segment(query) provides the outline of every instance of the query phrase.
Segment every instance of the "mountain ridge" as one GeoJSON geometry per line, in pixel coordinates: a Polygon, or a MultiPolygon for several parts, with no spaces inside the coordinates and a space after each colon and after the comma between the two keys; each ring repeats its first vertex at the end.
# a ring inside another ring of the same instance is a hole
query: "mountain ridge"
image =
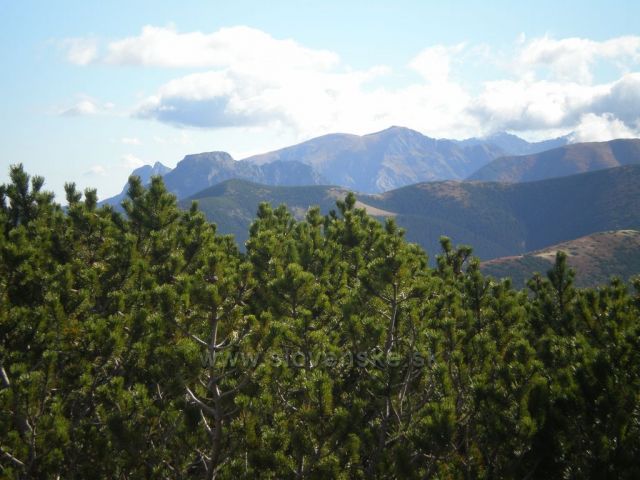
{"type": "MultiPolygon", "coordinates": [[[[180,199],[187,197],[194,193],[226,180],[237,178],[249,180],[270,185],[289,185],[299,183],[311,185],[325,183],[324,179],[310,167],[299,162],[291,161],[279,161],[260,166],[234,160],[228,152],[218,151],[187,155],[177,164],[175,168],[161,174],[168,190],[180,199]]],[[[103,201],[117,207],[125,196],[121,194],[103,201]]],[[[144,184],[148,183],[151,175],[142,176],[138,174],[140,168],[131,173],[140,177],[144,184]]]]}
{"type": "Polygon", "coordinates": [[[640,231],[634,230],[615,230],[617,231],[598,232],[520,255],[498,258],[482,262],[480,266],[481,270],[484,274],[499,278],[509,277],[517,288],[523,288],[527,280],[531,278],[535,272],[544,274],[553,267],[556,253],[560,251],[566,253],[569,266],[575,270],[576,274],[575,284],[580,287],[591,287],[607,283],[613,275],[626,281],[640,272],[640,231]]]}
{"type": "Polygon", "coordinates": [[[504,151],[488,143],[465,145],[453,140],[430,138],[414,130],[404,127],[393,126],[383,130],[359,136],[350,134],[329,134],[277,150],[249,157],[243,160],[257,164],[263,164],[279,160],[295,160],[310,165],[330,182],[361,192],[376,193],[423,181],[451,179],[463,179],[481,166],[503,154],[504,151]]]}
{"type": "Polygon", "coordinates": [[[520,156],[507,156],[496,159],[482,167],[467,178],[466,180],[510,182],[508,183],[535,181],[621,166],[640,163],[640,139],[617,139],[604,142],[588,142],[571,144],[533,154],[520,156]]]}
{"type": "MultiPolygon", "coordinates": [[[[375,195],[357,194],[357,200],[370,209],[386,212],[385,216],[392,215],[400,226],[406,229],[407,240],[421,244],[430,254],[439,251],[439,236],[444,235],[450,236],[454,242],[473,245],[477,255],[484,260],[511,255],[517,255],[600,231],[627,229],[640,229],[640,165],[633,165],[566,177],[525,183],[471,182],[449,181],[422,183],[375,195]]],[[[276,205],[284,202],[300,220],[310,205],[318,205],[325,214],[335,207],[335,199],[347,194],[348,190],[338,186],[273,187],[232,180],[233,189],[229,190],[225,184],[214,186],[180,202],[181,208],[188,208],[192,200],[197,200],[209,220],[218,224],[219,232],[234,233],[246,231],[254,217],[260,202],[266,201],[276,205]]],[[[236,238],[241,245],[246,239],[241,235],[236,238]]]]}
{"type": "MultiPolygon", "coordinates": [[[[153,165],[144,165],[133,170],[130,175],[139,177],[144,185],[148,184],[150,181],[152,176],[157,175],[163,177],[172,170],[171,168],[166,166],[157,160],[153,165]]],[[[101,201],[100,204],[107,204],[119,207],[121,203],[126,197],[128,189],[128,183],[126,183],[120,193],[114,196],[101,201]]]]}
{"type": "MultiPolygon", "coordinates": [[[[532,152],[551,146],[561,145],[561,149],[592,149],[597,143],[583,144],[587,147],[575,147],[582,144],[566,145],[567,137],[531,143],[512,134],[501,132],[482,138],[455,140],[430,138],[415,130],[396,125],[380,131],[362,135],[331,133],[291,146],[235,161],[227,152],[217,151],[186,155],[173,170],[161,172],[169,189],[181,200],[213,184],[233,178],[240,178],[269,185],[308,185],[333,184],[363,193],[381,193],[408,185],[430,181],[474,179],[506,159],[517,159],[521,163],[523,156],[505,155],[505,153],[532,152]]],[[[104,202],[117,206],[123,198],[121,194],[104,202]]],[[[529,155],[547,155],[548,150],[529,155]]]]}

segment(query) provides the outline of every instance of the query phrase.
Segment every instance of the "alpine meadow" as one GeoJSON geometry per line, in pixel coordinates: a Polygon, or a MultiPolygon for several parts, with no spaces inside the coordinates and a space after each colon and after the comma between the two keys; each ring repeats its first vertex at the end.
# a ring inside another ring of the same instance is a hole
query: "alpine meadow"
{"type": "Polygon", "coordinates": [[[636,32],[640,6],[624,0],[517,3],[500,0],[448,2],[280,1],[94,2],[24,0],[0,5],[1,112],[0,119],[0,479],[314,480],[640,479],[640,35],[636,32]]]}

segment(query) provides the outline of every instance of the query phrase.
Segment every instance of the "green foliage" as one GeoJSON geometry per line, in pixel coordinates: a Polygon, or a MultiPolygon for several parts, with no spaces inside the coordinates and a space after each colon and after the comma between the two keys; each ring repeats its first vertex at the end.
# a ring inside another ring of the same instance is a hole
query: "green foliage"
{"type": "Polygon", "coordinates": [[[96,190],[77,191],[74,184],[65,185],[68,206],[63,210],[43,188],[42,178],[30,178],[20,166],[12,167],[10,183],[0,187],[0,471],[5,478],[485,478],[637,478],[640,449],[640,278],[632,291],[617,279],[596,289],[577,289],[563,253],[546,275],[530,279],[528,292],[483,276],[470,248],[443,238],[432,269],[422,248],[408,242],[393,218],[381,223],[357,207],[355,195],[346,195],[327,216],[314,207],[299,221],[283,206],[260,205],[241,254],[232,238],[219,235],[194,204],[182,212],[157,176],[146,189],[132,177],[123,214],[97,205],[96,190]]]}

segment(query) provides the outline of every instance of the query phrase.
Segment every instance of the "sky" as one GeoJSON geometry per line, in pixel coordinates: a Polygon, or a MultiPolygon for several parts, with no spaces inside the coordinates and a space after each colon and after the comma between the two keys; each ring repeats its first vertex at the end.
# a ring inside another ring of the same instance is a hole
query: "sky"
{"type": "Polygon", "coordinates": [[[133,168],[159,161],[172,168],[185,154],[222,150],[239,159],[332,132],[366,134],[399,124],[435,138],[465,138],[506,131],[534,141],[568,134],[573,142],[640,136],[640,1],[513,1],[332,1],[182,1],[0,1],[0,93],[0,182],[7,182],[9,165],[22,163],[30,174],[44,175],[47,187],[63,202],[64,182],[74,181],[80,188],[95,187],[101,199],[119,193],[133,168]]]}

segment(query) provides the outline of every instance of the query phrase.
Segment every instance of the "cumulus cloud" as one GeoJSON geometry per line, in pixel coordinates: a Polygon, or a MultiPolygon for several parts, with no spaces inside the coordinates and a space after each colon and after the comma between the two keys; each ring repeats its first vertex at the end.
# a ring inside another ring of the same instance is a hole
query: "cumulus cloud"
{"type": "Polygon", "coordinates": [[[482,91],[471,102],[468,108],[469,112],[481,122],[494,130],[528,130],[547,129],[573,125],[580,115],[590,108],[596,98],[604,96],[609,88],[605,85],[595,86],[587,86],[571,82],[532,81],[526,80],[503,80],[486,82],[482,91]]]}
{"type": "Polygon", "coordinates": [[[161,87],[157,94],[148,98],[137,108],[136,115],[141,118],[153,118],[166,123],[204,127],[224,127],[256,124],[265,120],[260,110],[267,110],[266,106],[257,101],[258,99],[246,90],[261,88],[256,82],[262,83],[261,79],[252,76],[248,77],[227,72],[217,72],[216,71],[189,75],[172,81],[161,87]]]}
{"type": "Polygon", "coordinates": [[[333,52],[306,48],[291,39],[276,39],[260,30],[244,26],[229,27],[207,34],[199,32],[179,33],[173,28],[145,26],[140,35],[112,42],[107,47],[107,51],[99,61],[107,64],[186,68],[191,67],[223,67],[233,64],[237,65],[241,64],[248,68],[266,67],[271,68],[304,68],[308,69],[329,68],[338,63],[339,57],[333,52]]]}
{"type": "MultiPolygon", "coordinates": [[[[386,66],[374,66],[368,69],[352,69],[334,52],[309,48],[289,39],[277,39],[262,31],[247,27],[224,28],[212,33],[193,32],[181,33],[172,28],[146,26],[139,35],[114,41],[83,56],[78,53],[75,64],[97,63],[146,67],[189,68],[197,70],[160,85],[133,108],[132,115],[181,127],[220,128],[257,126],[293,130],[300,138],[338,131],[362,133],[398,124],[415,128],[433,136],[458,137],[487,134],[502,130],[518,132],[575,132],[574,139],[599,138],[595,129],[602,127],[602,136],[636,132],[640,111],[640,73],[633,72],[640,60],[640,36],[628,36],[599,41],[581,38],[555,39],[549,36],[529,39],[523,34],[515,41],[512,52],[492,51],[485,45],[431,45],[406,60],[406,70],[393,72],[386,66]],[[501,78],[461,83],[457,68],[478,56],[495,59],[493,67],[502,68],[501,78]],[[619,72],[616,80],[605,82],[595,74],[604,61],[609,71],[619,72]],[[408,79],[403,85],[384,86],[389,73],[408,79]]],[[[92,114],[92,105],[85,103],[69,110],[67,114],[92,114]]]]}
{"type": "Polygon", "coordinates": [[[363,99],[366,95],[363,88],[367,82],[386,73],[386,69],[374,68],[366,71],[348,72],[299,69],[292,65],[286,70],[251,70],[245,65],[230,65],[224,70],[192,74],[171,81],[159,88],[158,92],[141,103],[136,110],[135,115],[142,118],[151,118],[163,122],[181,126],[212,127],[231,127],[265,125],[277,123],[297,128],[320,130],[357,115],[362,117],[363,109],[371,109],[363,99]]]}
{"type": "Polygon", "coordinates": [[[634,138],[640,136],[640,128],[631,128],[611,114],[607,113],[600,115],[589,113],[581,116],[578,124],[575,128],[570,138],[572,142],[602,141],[606,141],[618,138],[634,138]]]}
{"type": "Polygon", "coordinates": [[[602,41],[595,41],[584,38],[575,38],[556,39],[547,36],[531,40],[522,47],[516,63],[527,70],[532,67],[547,67],[556,78],[562,80],[578,81],[584,83],[590,83],[593,78],[593,68],[598,60],[608,60],[623,68],[640,63],[640,36],[624,36],[602,41]]]}
{"type": "Polygon", "coordinates": [[[428,83],[441,84],[449,80],[452,59],[464,49],[465,45],[462,43],[451,47],[442,45],[438,45],[427,48],[421,52],[410,62],[409,66],[419,73],[428,83]]]}
{"type": "Polygon", "coordinates": [[[596,113],[609,113],[614,115],[628,125],[632,125],[636,123],[640,115],[640,73],[632,73],[625,75],[620,79],[607,86],[605,93],[600,95],[594,99],[593,110],[596,113]]]}
{"type": "Polygon", "coordinates": [[[599,119],[600,125],[609,125],[608,131],[623,131],[619,126],[625,126],[627,132],[633,132],[640,118],[640,73],[626,74],[617,81],[596,85],[586,85],[573,82],[523,80],[508,80],[489,82],[485,83],[484,90],[470,103],[469,112],[486,125],[490,125],[492,130],[544,130],[562,128],[574,130],[582,126],[582,133],[574,138],[586,138],[587,132],[594,132],[593,128],[584,128],[585,122],[595,127],[595,118],[599,119]]]}

